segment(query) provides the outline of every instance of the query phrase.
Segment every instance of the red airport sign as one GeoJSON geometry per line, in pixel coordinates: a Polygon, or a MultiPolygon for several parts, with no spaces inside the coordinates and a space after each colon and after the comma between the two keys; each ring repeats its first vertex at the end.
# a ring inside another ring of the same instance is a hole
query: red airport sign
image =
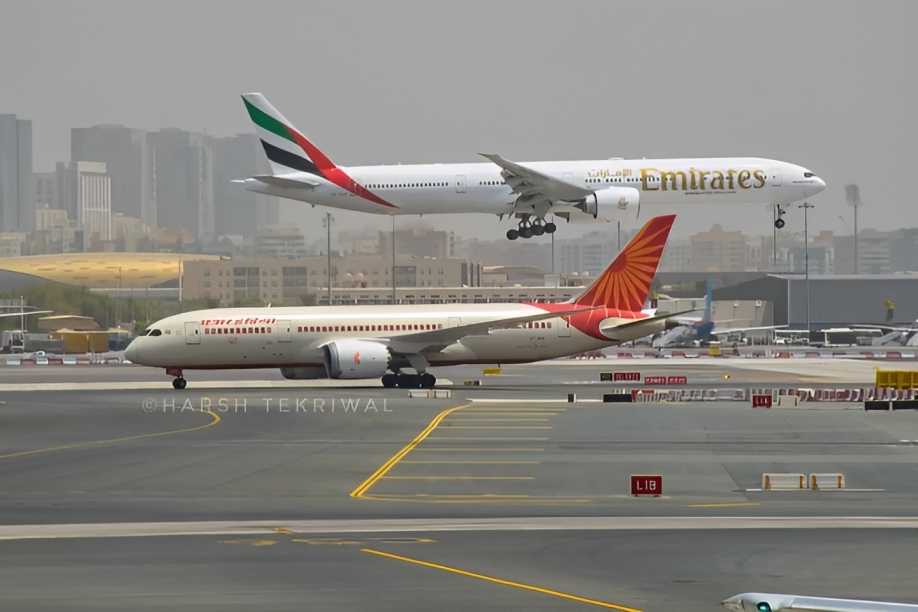
{"type": "Polygon", "coordinates": [[[644,385],[665,385],[667,382],[667,376],[644,376],[644,385]]]}
{"type": "Polygon", "coordinates": [[[683,385],[687,384],[687,376],[669,376],[667,379],[667,384],[672,385],[683,385]]]}
{"type": "Polygon", "coordinates": [[[773,403],[773,399],[771,394],[752,394],[752,408],[772,408],[773,403]]]}
{"type": "Polygon", "coordinates": [[[613,372],[613,382],[640,382],[641,378],[640,372],[613,372]]]}
{"type": "Polygon", "coordinates": [[[631,496],[651,496],[658,497],[662,495],[662,475],[631,475],[631,496]]]}

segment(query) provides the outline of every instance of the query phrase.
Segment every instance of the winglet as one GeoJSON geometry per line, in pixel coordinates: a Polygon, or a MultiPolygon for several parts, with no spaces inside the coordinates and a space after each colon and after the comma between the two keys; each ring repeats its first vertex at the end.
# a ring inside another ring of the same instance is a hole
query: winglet
{"type": "Polygon", "coordinates": [[[630,312],[640,312],[650,293],[651,286],[676,216],[668,215],[651,218],[625,247],[605,271],[573,304],[579,306],[603,306],[630,312]]]}

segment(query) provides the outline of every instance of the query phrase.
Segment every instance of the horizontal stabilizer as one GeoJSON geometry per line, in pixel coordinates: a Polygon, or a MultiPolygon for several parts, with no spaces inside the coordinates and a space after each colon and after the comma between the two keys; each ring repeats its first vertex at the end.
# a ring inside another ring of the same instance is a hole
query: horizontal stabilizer
{"type": "Polygon", "coordinates": [[[278,187],[295,189],[312,188],[321,184],[320,182],[301,175],[257,175],[252,178],[266,184],[278,187]]]}

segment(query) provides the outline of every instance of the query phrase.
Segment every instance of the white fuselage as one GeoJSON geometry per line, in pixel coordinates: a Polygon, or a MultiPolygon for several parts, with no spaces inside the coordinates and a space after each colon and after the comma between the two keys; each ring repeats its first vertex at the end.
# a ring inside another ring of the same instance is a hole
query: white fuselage
{"type": "MultiPolygon", "coordinates": [[[[438,329],[545,313],[545,309],[526,304],[444,304],[440,305],[259,308],[205,310],[174,315],[151,325],[158,333],[138,337],[127,347],[126,358],[135,363],[150,366],[185,369],[206,369],[323,367],[323,345],[336,341],[386,339],[438,329]]],[[[630,326],[624,336],[614,340],[585,333],[561,318],[552,318],[507,329],[495,329],[479,335],[470,335],[426,356],[431,366],[477,363],[498,364],[531,362],[590,351],[656,332],[641,324],[630,326]]],[[[641,313],[620,313],[622,323],[646,316],[641,313]]],[[[605,324],[615,325],[617,317],[610,317],[605,324]]]]}
{"type": "MultiPolygon", "coordinates": [[[[578,186],[597,191],[609,187],[632,187],[638,190],[641,204],[789,204],[822,191],[826,184],[806,169],[790,163],[760,158],[690,158],[686,159],[599,160],[581,161],[523,162],[524,166],[578,186]]],[[[282,176],[293,179],[301,178],[314,185],[303,189],[270,185],[255,178],[246,179],[245,185],[248,190],[335,208],[382,214],[435,214],[468,213],[508,214],[522,211],[516,202],[517,197],[505,183],[499,167],[492,163],[467,163],[382,166],[341,167],[354,182],[392,206],[388,206],[366,199],[315,174],[295,173],[282,176]]],[[[555,203],[551,212],[571,212],[586,219],[587,215],[565,203],[555,203]]]]}

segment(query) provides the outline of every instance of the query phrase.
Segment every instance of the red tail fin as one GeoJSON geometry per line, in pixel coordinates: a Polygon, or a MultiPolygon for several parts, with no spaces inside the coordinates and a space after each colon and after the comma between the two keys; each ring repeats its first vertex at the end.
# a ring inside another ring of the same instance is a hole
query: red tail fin
{"type": "Polygon", "coordinates": [[[602,306],[632,312],[640,312],[646,301],[669,234],[675,220],[675,214],[651,218],[626,246],[606,270],[574,303],[579,306],[597,307],[602,306]]]}

